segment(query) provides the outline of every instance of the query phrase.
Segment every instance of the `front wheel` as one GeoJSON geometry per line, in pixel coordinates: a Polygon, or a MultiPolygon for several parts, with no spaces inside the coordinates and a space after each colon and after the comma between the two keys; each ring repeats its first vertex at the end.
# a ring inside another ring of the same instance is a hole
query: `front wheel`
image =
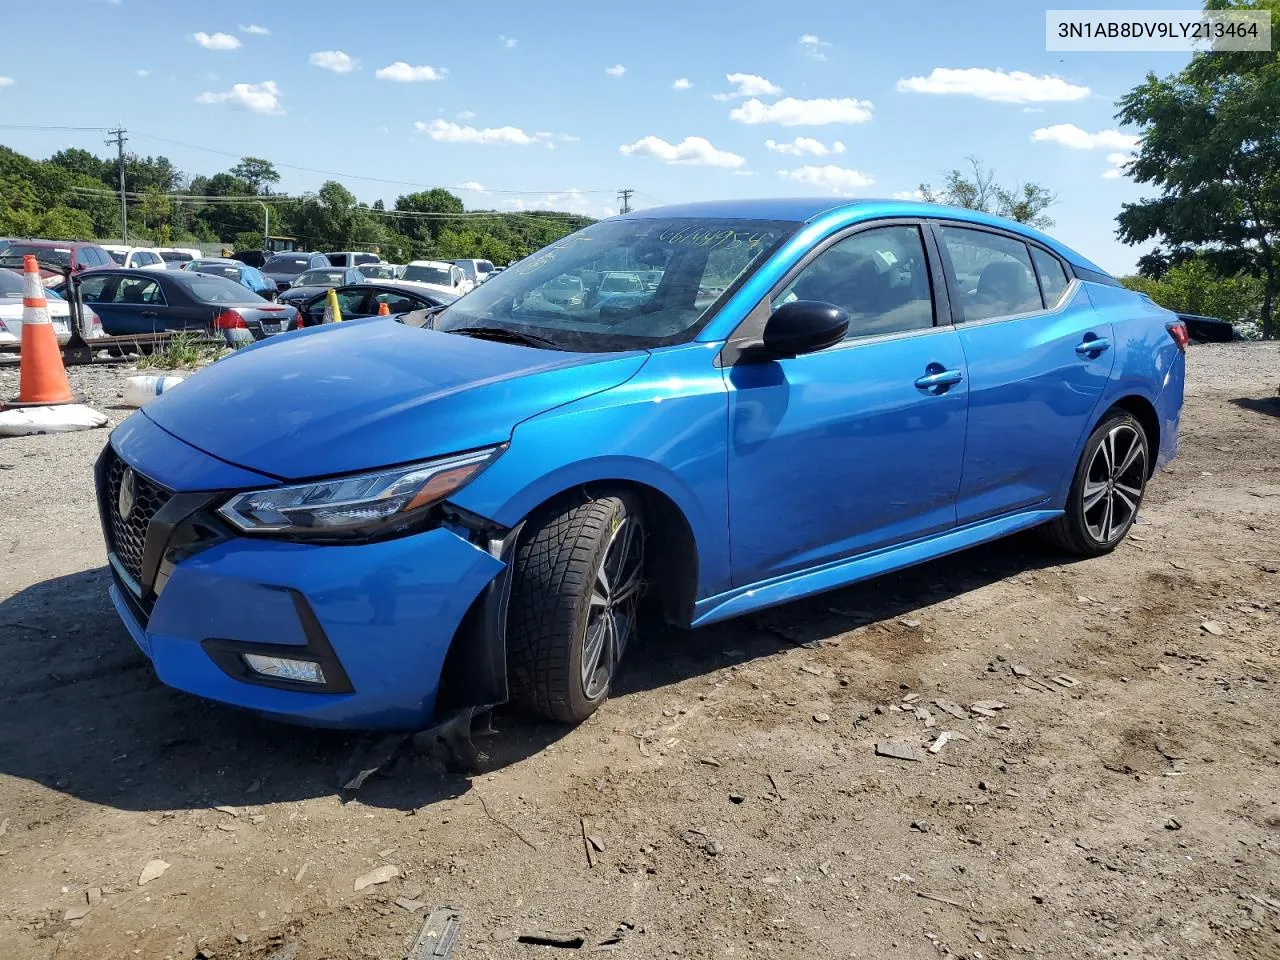
{"type": "Polygon", "coordinates": [[[1148,475],[1149,443],[1143,427],[1135,417],[1125,411],[1116,411],[1106,417],[1090,435],[1077,466],[1063,516],[1042,528],[1049,539],[1063,549],[1086,556],[1097,556],[1112,551],[1128,532],[1137,517],[1148,475]]]}
{"type": "Polygon", "coordinates": [[[589,717],[606,698],[621,656],[635,631],[638,607],[643,587],[645,532],[640,502],[626,491],[605,497],[562,502],[532,519],[516,552],[508,627],[508,663],[513,699],[551,719],[575,724],[589,717]]]}

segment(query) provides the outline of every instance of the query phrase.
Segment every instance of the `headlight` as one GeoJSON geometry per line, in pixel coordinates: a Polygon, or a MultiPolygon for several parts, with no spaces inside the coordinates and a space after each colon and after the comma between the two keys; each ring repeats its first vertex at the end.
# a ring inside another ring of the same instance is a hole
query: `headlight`
{"type": "Polygon", "coordinates": [[[498,446],[409,466],[239,494],[218,509],[219,514],[234,526],[247,533],[273,534],[290,538],[360,540],[397,533],[411,527],[432,507],[467,483],[505,448],[498,446]]]}

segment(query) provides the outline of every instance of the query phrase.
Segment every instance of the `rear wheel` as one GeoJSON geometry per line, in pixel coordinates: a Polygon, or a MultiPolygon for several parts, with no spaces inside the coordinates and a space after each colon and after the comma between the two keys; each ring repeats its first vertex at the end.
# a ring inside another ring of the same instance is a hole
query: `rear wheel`
{"type": "Polygon", "coordinates": [[[561,502],[532,519],[516,552],[508,628],[508,663],[513,699],[547,717],[564,722],[580,722],[592,714],[607,697],[618,663],[636,628],[637,611],[643,587],[645,532],[640,502],[627,492],[602,497],[561,502]]]}
{"type": "Polygon", "coordinates": [[[1125,411],[1115,411],[1106,417],[1090,435],[1077,466],[1063,516],[1042,528],[1050,541],[1068,551],[1087,556],[1097,556],[1111,551],[1120,543],[1136,519],[1147,481],[1149,449],[1146,434],[1138,420],[1125,411]]]}

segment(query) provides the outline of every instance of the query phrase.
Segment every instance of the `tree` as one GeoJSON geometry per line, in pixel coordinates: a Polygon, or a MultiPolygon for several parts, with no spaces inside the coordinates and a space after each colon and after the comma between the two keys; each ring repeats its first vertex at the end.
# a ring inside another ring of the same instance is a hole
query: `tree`
{"type": "Polygon", "coordinates": [[[411,214],[394,219],[399,233],[418,240],[436,240],[445,229],[455,229],[460,221],[444,214],[460,214],[464,212],[463,200],[441,187],[396,197],[395,211],[411,214]],[[432,216],[412,216],[412,214],[427,214],[432,216]]]}
{"type": "Polygon", "coordinates": [[[955,167],[946,174],[943,190],[937,192],[928,184],[921,184],[919,189],[925,201],[970,209],[1002,217],[1040,229],[1048,229],[1055,222],[1043,212],[1058,201],[1056,196],[1044,186],[1033,182],[1019,182],[1010,187],[997,183],[995,171],[985,165],[976,157],[966,157],[973,171],[968,174],[955,167]]]}
{"type": "MultiPolygon", "coordinates": [[[[1118,236],[1129,245],[1155,240],[1158,246],[1138,262],[1142,274],[1157,278],[1177,264],[1199,254],[1224,277],[1242,272],[1261,281],[1260,321],[1264,338],[1280,335],[1280,323],[1275,313],[1280,290],[1280,53],[1262,52],[1197,53],[1181,72],[1161,79],[1152,74],[1118,101],[1118,120],[1141,127],[1142,144],[1126,171],[1136,182],[1160,188],[1158,196],[1124,205],[1118,217],[1118,236]]],[[[1280,0],[1208,0],[1207,9],[1267,9],[1271,12],[1273,37],[1280,34],[1280,0]]]]}
{"type": "Polygon", "coordinates": [[[1216,317],[1250,328],[1258,323],[1263,296],[1262,281],[1245,274],[1223,277],[1205,257],[1196,255],[1170,268],[1158,279],[1140,275],[1119,278],[1125,287],[1147,294],[1159,305],[1176,312],[1216,317]]]}
{"type": "Polygon", "coordinates": [[[270,161],[261,158],[246,156],[241,159],[240,163],[230,169],[230,174],[247,183],[255,194],[270,194],[270,187],[280,182],[280,175],[270,161]]]}

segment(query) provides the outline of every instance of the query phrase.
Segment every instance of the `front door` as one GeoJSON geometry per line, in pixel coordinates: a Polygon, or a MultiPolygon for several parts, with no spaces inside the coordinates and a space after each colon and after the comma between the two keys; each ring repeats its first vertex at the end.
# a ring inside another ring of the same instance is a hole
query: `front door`
{"type": "Polygon", "coordinates": [[[823,351],[773,362],[738,362],[725,373],[729,394],[729,517],[733,581],[738,587],[952,528],[964,448],[968,390],[963,351],[939,290],[935,289],[920,225],[897,223],[854,231],[814,256],[773,298],[771,308],[796,298],[834,303],[848,311],[851,321],[846,340],[823,351]]]}
{"type": "Polygon", "coordinates": [[[1115,355],[1111,324],[1101,321],[1080,284],[1071,282],[1062,263],[1049,251],[1010,235],[940,223],[936,228],[949,287],[953,315],[965,354],[969,377],[969,420],[962,481],[957,507],[960,525],[1023,509],[1051,505],[1069,479],[1080,439],[1092,424],[1099,399],[1109,379],[1115,355]]]}

